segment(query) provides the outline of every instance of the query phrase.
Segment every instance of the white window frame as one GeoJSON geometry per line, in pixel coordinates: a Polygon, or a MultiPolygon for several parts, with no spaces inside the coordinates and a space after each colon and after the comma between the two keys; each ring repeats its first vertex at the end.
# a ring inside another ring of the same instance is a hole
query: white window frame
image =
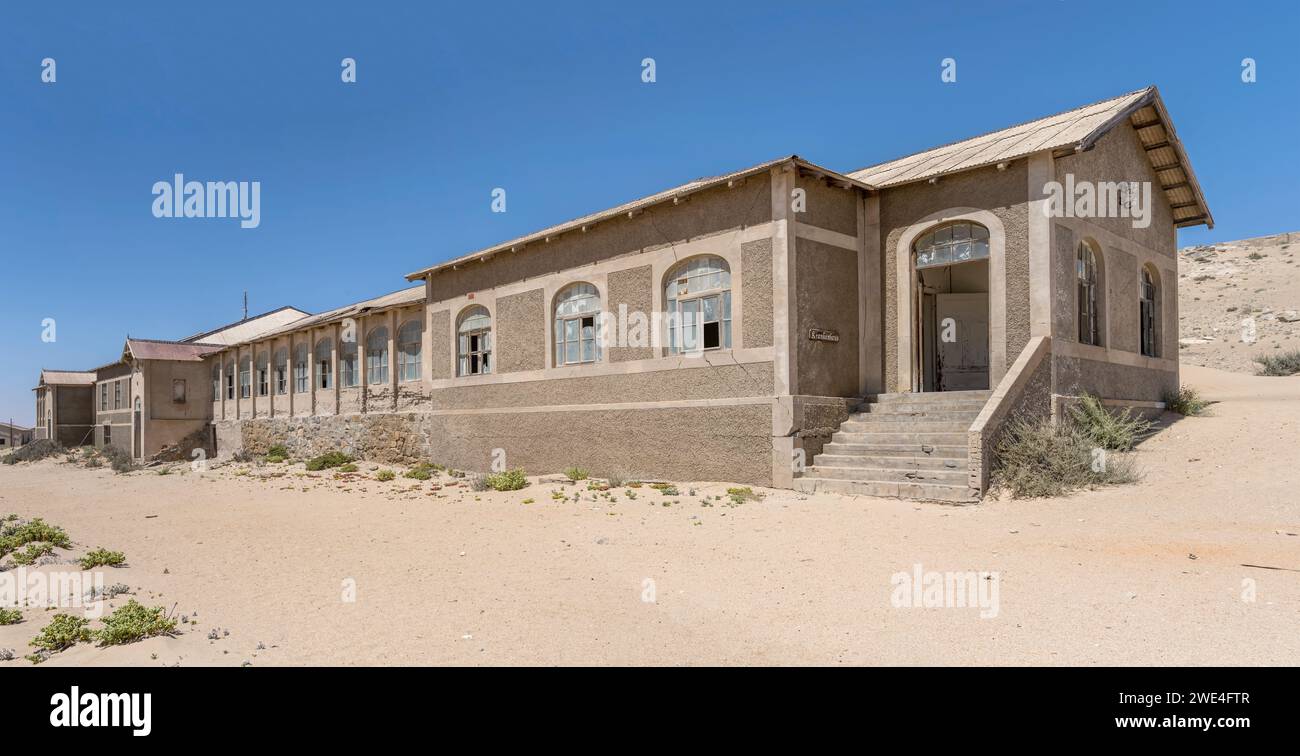
{"type": "Polygon", "coordinates": [[[397,331],[397,366],[399,382],[412,382],[421,380],[423,324],[421,319],[412,319],[402,324],[397,331]],[[408,332],[413,326],[416,338],[403,340],[403,332],[408,332]],[[413,345],[415,350],[410,350],[413,345]]]}
{"type": "Polygon", "coordinates": [[[389,335],[387,326],[378,326],[367,333],[366,346],[366,377],[367,385],[380,385],[389,383],[389,355],[388,351],[389,335]],[[375,338],[382,333],[383,339],[375,338]],[[380,344],[377,349],[371,344],[380,344]]]}
{"type": "Polygon", "coordinates": [[[569,284],[557,295],[553,311],[554,363],[556,367],[597,363],[601,361],[600,328],[601,297],[598,289],[592,284],[584,282],[569,284]],[[575,345],[575,359],[569,359],[568,348],[570,344],[575,345]],[[585,348],[589,343],[590,351],[585,348]],[[586,328],[590,328],[589,336],[586,328]]]}
{"type": "Polygon", "coordinates": [[[665,301],[668,317],[666,325],[668,332],[668,354],[691,354],[731,348],[733,341],[731,280],[729,263],[721,256],[709,255],[691,259],[675,268],[664,286],[665,301]],[[706,326],[710,323],[717,323],[717,345],[706,346],[706,326]],[[714,300],[714,317],[711,321],[704,318],[707,300],[714,300]],[[705,279],[702,288],[691,289],[691,280],[705,279]],[[693,315],[693,324],[688,329],[686,318],[688,312],[693,315]],[[716,285],[711,279],[714,275],[718,276],[716,285]],[[717,263],[715,267],[706,267],[710,263],[717,263]],[[686,286],[686,292],[682,294],[682,286],[686,286]]]}
{"type": "Polygon", "coordinates": [[[491,373],[491,336],[492,328],[490,311],[482,305],[474,305],[464,310],[458,319],[457,332],[457,376],[485,375],[491,373]]]}
{"type": "Polygon", "coordinates": [[[315,384],[317,389],[326,390],[333,388],[333,344],[331,338],[326,337],[316,342],[313,354],[315,365],[315,384]],[[325,351],[322,358],[322,351],[325,351]]]}

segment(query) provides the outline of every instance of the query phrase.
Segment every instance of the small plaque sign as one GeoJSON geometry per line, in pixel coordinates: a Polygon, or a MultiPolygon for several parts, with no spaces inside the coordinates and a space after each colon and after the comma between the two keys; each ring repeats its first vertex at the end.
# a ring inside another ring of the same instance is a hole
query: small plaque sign
{"type": "Polygon", "coordinates": [[[813,328],[809,330],[808,338],[815,341],[838,342],[840,339],[838,332],[831,330],[813,328]]]}

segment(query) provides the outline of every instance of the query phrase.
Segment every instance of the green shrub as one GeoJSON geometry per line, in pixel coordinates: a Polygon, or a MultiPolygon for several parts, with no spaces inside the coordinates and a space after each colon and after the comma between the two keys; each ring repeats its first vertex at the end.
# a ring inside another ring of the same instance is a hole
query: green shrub
{"type": "Polygon", "coordinates": [[[1197,416],[1205,413],[1209,404],[1195,389],[1183,386],[1175,393],[1166,393],[1164,399],[1166,410],[1187,416],[1197,416]]]}
{"type": "Polygon", "coordinates": [[[1109,454],[1077,429],[1064,424],[1055,428],[1048,419],[1029,420],[1017,418],[1008,422],[995,449],[994,458],[994,486],[1009,491],[1014,498],[1059,496],[1073,490],[1091,486],[1134,482],[1139,478],[1132,456],[1124,454],[1109,454]]]}
{"type": "Polygon", "coordinates": [[[358,472],[359,468],[355,463],[350,462],[337,467],[338,472],[345,473],[353,473],[358,472]]]}
{"type": "Polygon", "coordinates": [[[389,469],[382,469],[375,473],[375,479],[379,481],[385,482],[394,480],[396,476],[395,472],[389,469]]]}
{"type": "Polygon", "coordinates": [[[434,466],[426,462],[421,462],[405,473],[403,477],[422,481],[431,479],[433,474],[434,466]]]}
{"type": "Polygon", "coordinates": [[[626,481],[627,476],[619,472],[609,473],[606,479],[611,488],[615,488],[623,486],[626,481]]]}
{"type": "Polygon", "coordinates": [[[1300,348],[1275,355],[1257,357],[1254,361],[1258,364],[1257,375],[1266,376],[1290,376],[1300,373],[1300,348]]]}
{"type": "Polygon", "coordinates": [[[310,459],[306,464],[307,471],[318,471],[330,468],[338,467],[353,461],[351,456],[339,451],[332,451],[310,459]]]}
{"type": "Polygon", "coordinates": [[[473,491],[480,492],[490,490],[491,486],[488,482],[488,476],[480,474],[476,474],[469,479],[470,486],[473,491]]]}
{"type": "Polygon", "coordinates": [[[47,542],[58,548],[71,548],[71,542],[65,531],[60,527],[47,524],[40,518],[35,518],[21,525],[9,524],[0,530],[0,556],[8,552],[3,550],[7,546],[10,551],[31,542],[47,542]]]}
{"type": "Polygon", "coordinates": [[[109,551],[101,547],[86,554],[78,561],[83,570],[88,570],[98,566],[119,567],[125,563],[125,557],[123,552],[119,552],[109,551]]]}
{"type": "Polygon", "coordinates": [[[87,642],[91,640],[91,631],[87,628],[88,620],[63,613],[54,615],[50,623],[28,644],[40,649],[49,652],[61,651],[71,647],[79,642],[87,642]]]}
{"type": "Polygon", "coordinates": [[[34,543],[28,544],[25,550],[13,553],[12,557],[15,565],[24,566],[29,566],[33,564],[41,557],[49,555],[53,553],[53,546],[48,543],[34,543]]]}
{"type": "Polygon", "coordinates": [[[748,501],[756,501],[762,498],[762,494],[757,494],[749,487],[731,487],[726,490],[728,495],[734,505],[738,505],[748,501]]]}
{"type": "Polygon", "coordinates": [[[19,462],[30,462],[39,460],[62,453],[64,450],[62,446],[56,442],[45,439],[38,439],[5,456],[3,460],[4,464],[15,464],[19,462]]]}
{"type": "Polygon", "coordinates": [[[277,456],[287,458],[289,455],[288,451],[285,445],[281,444],[272,444],[267,451],[267,456],[277,456]]]}
{"type": "Polygon", "coordinates": [[[514,469],[486,476],[486,484],[491,488],[497,491],[509,491],[523,489],[527,484],[526,472],[521,468],[514,469]]]}
{"type": "Polygon", "coordinates": [[[572,481],[584,480],[588,478],[588,474],[584,469],[573,467],[566,470],[564,474],[572,481]]]}
{"type": "Polygon", "coordinates": [[[1121,412],[1113,412],[1107,409],[1097,397],[1085,393],[1074,403],[1069,406],[1069,415],[1075,428],[1096,446],[1106,449],[1122,451],[1131,450],[1135,444],[1151,431],[1153,423],[1143,418],[1133,416],[1131,410],[1126,408],[1121,412]]]}
{"type": "Polygon", "coordinates": [[[14,609],[7,609],[0,606],[0,626],[17,624],[22,621],[23,617],[21,611],[14,609]]]}
{"type": "Polygon", "coordinates": [[[176,631],[177,621],[164,617],[162,607],[147,608],[131,598],[126,604],[104,618],[102,628],[91,633],[100,646],[121,645],[160,635],[173,635],[176,631]]]}

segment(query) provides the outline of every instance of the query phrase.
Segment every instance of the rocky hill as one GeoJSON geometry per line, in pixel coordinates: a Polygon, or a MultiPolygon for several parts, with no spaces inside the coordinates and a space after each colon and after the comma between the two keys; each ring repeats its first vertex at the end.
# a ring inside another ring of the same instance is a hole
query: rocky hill
{"type": "Polygon", "coordinates": [[[1270,236],[1180,249],[1179,291],[1181,363],[1254,374],[1254,357],[1300,348],[1300,231],[1270,236]]]}

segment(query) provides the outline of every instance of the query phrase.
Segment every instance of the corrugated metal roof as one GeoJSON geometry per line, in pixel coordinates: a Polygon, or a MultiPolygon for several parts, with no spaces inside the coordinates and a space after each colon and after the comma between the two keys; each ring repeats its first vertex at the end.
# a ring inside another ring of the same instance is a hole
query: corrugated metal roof
{"type": "Polygon", "coordinates": [[[293,307],[285,306],[275,310],[179,340],[179,343],[195,343],[227,345],[250,340],[258,335],[281,327],[310,315],[310,313],[293,307]]]}
{"type": "Polygon", "coordinates": [[[94,385],[96,378],[95,373],[91,371],[67,371],[42,369],[40,381],[46,385],[94,385]]]}
{"type": "MultiPolygon", "coordinates": [[[[376,311],[423,302],[425,298],[425,288],[422,284],[297,320],[275,329],[269,330],[239,342],[244,344],[334,322],[349,317],[371,311],[376,311]]],[[[219,345],[215,351],[219,351],[223,346],[234,346],[235,344],[219,345]]]]}
{"type": "Polygon", "coordinates": [[[128,338],[124,351],[132,358],[138,360],[158,360],[200,362],[205,355],[222,349],[224,345],[203,343],[184,343],[128,338]]]}
{"type": "Polygon", "coordinates": [[[1109,127],[1129,109],[1153,93],[1155,88],[1147,88],[1074,109],[850,172],[853,178],[882,188],[904,184],[945,174],[1003,162],[1044,150],[1077,145],[1100,129],[1109,127]]]}
{"type": "Polygon", "coordinates": [[[470,261],[487,258],[496,253],[549,238],[621,215],[637,212],[654,205],[684,197],[692,193],[757,174],[783,163],[792,162],[811,172],[832,178],[867,189],[872,188],[841,173],[811,163],[795,155],[789,155],[726,174],[698,179],[604,210],[593,213],[525,235],[407,275],[407,280],[415,280],[442,269],[453,268],[470,261]]]}

